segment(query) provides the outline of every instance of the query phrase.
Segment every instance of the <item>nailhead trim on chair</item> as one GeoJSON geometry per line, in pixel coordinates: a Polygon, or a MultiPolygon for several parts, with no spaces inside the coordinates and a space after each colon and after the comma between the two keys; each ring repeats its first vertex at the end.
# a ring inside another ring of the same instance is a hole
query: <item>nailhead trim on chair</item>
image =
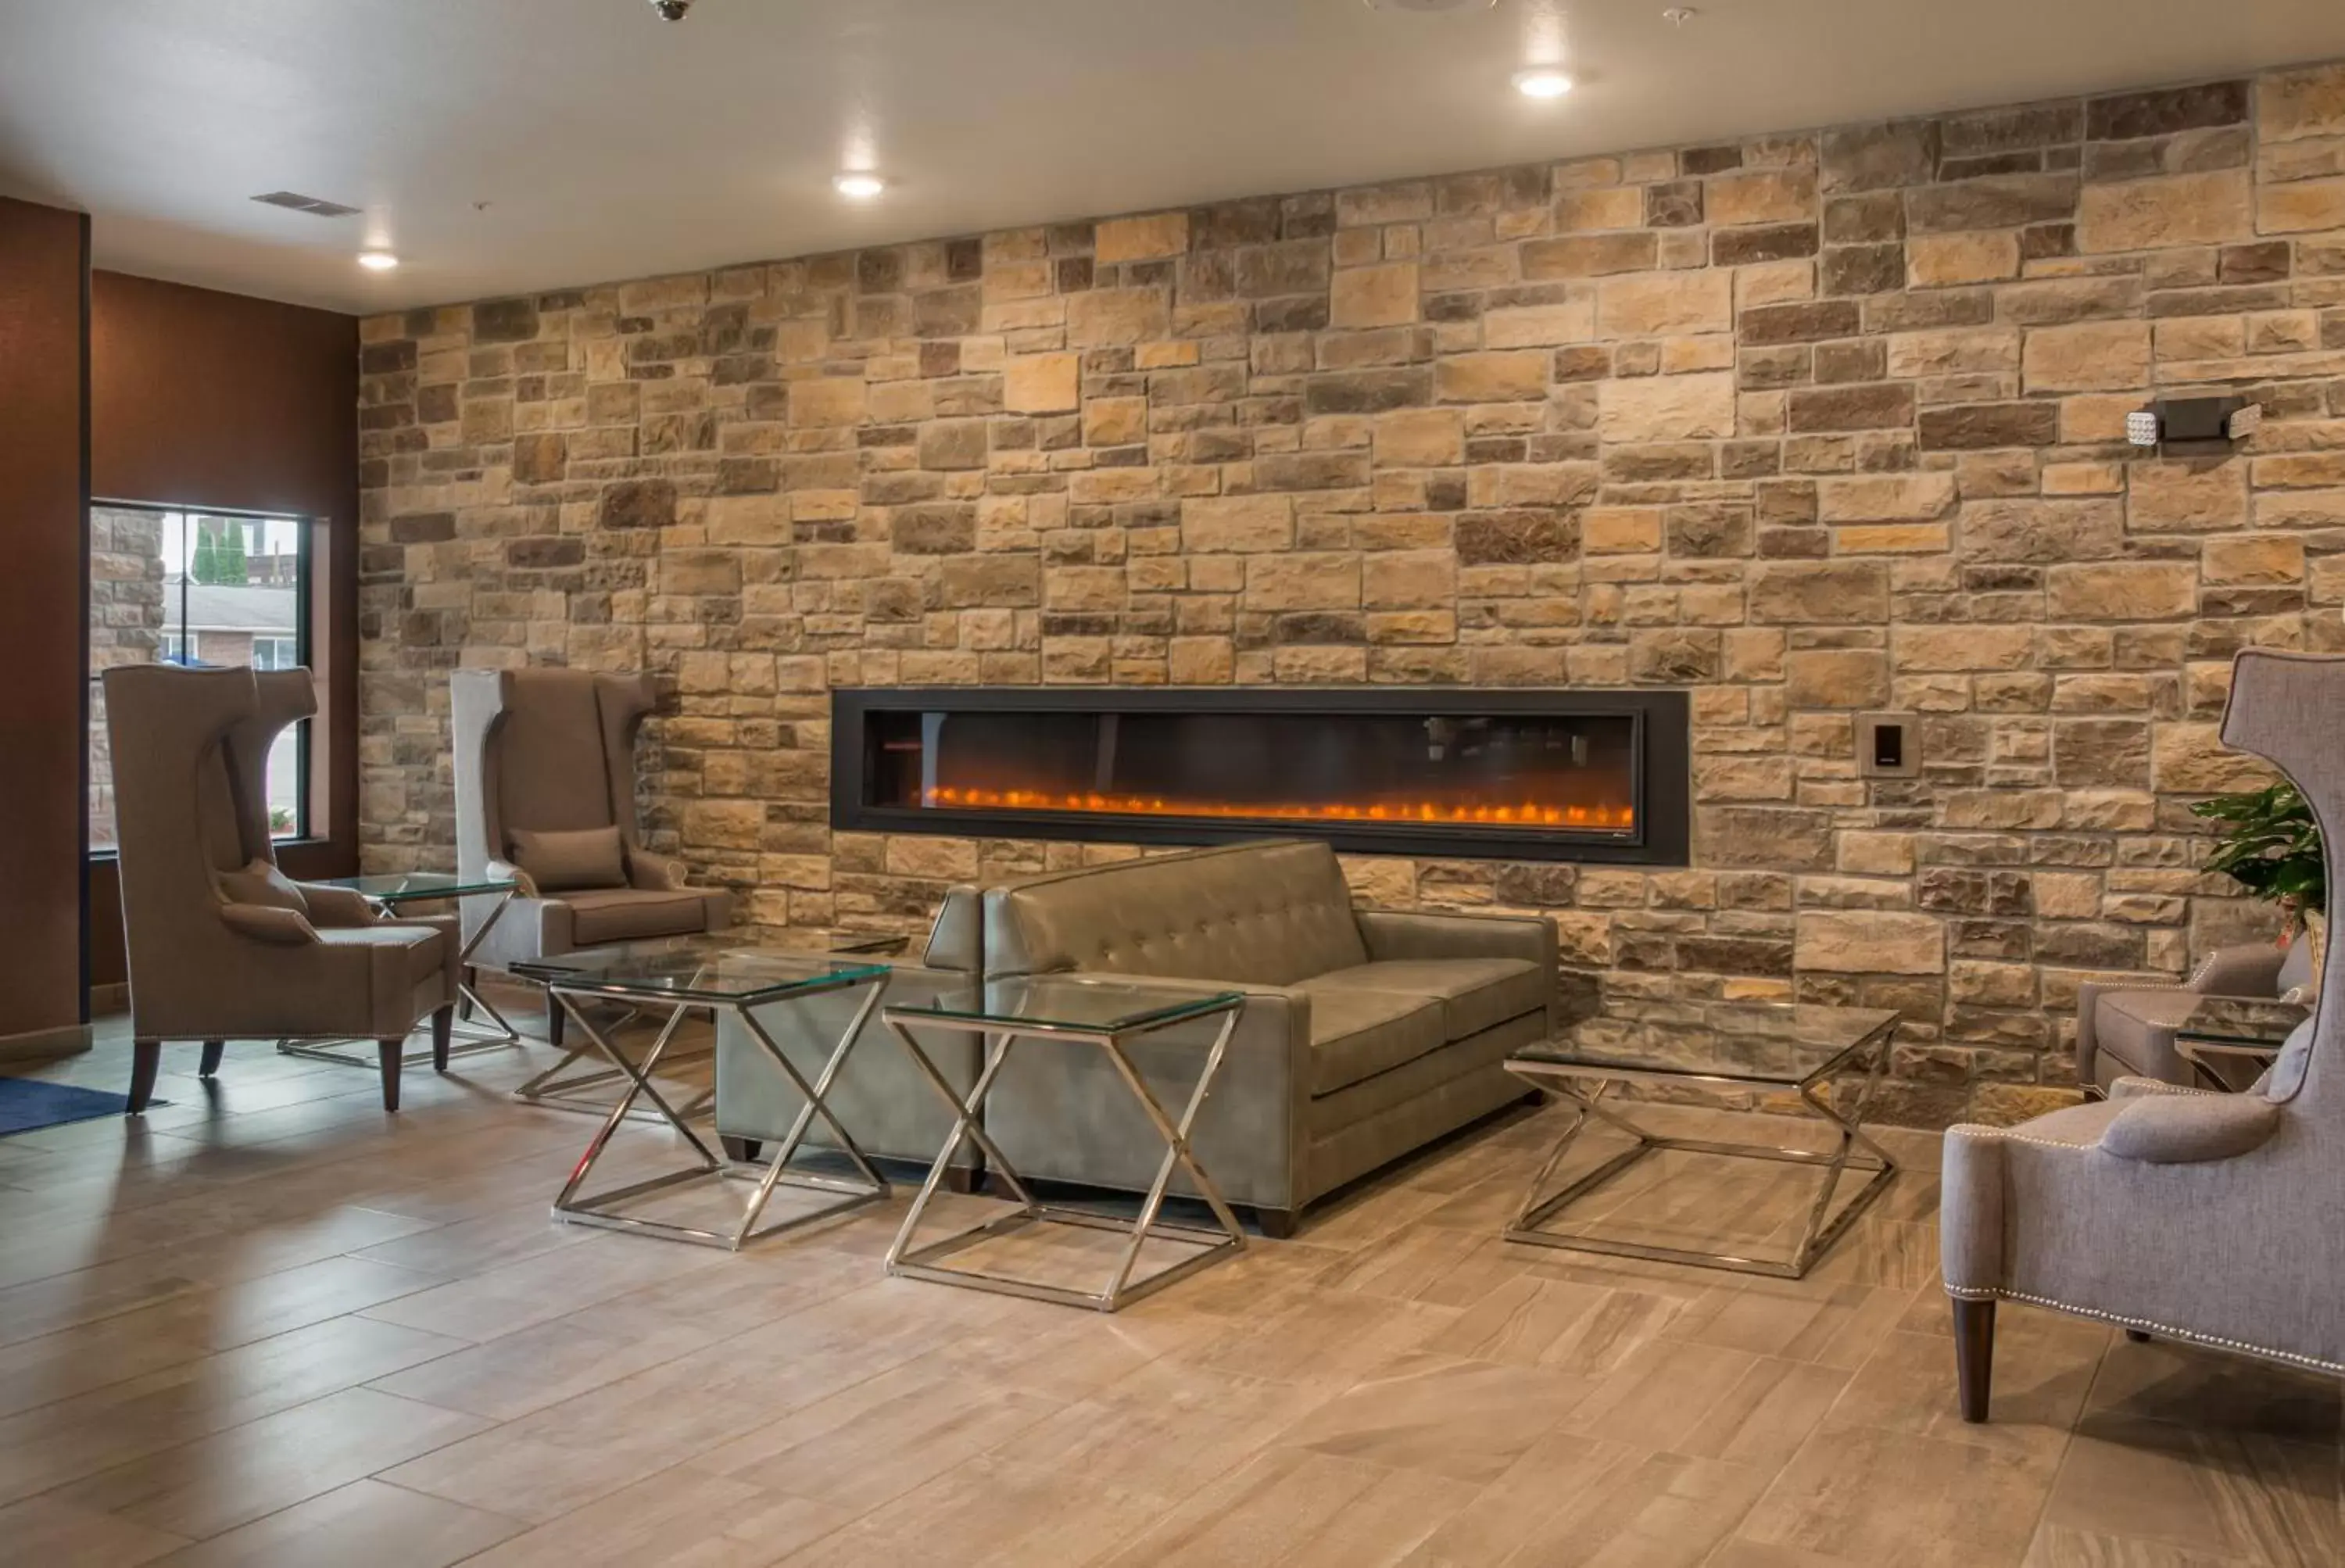
{"type": "Polygon", "coordinates": [[[1959,1287],[1949,1283],[1945,1290],[1951,1298],[1971,1301],[2005,1299],[2054,1309],[2163,1337],[2232,1351],[2330,1375],[2345,1376],[2345,1364],[2289,1352],[2275,1350],[2240,1341],[2178,1328],[2153,1320],[2117,1314],[2007,1289],[1959,1287]]]}

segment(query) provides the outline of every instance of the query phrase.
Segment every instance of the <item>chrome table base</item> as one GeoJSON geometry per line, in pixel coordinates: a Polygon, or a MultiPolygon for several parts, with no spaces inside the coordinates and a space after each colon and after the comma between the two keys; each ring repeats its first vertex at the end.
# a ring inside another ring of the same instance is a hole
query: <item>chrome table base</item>
{"type": "Polygon", "coordinates": [[[1799,1279],[1871,1205],[1896,1176],[1897,1166],[1887,1152],[1860,1131],[1864,1113],[1890,1055],[1887,1034],[1873,1044],[1863,1088],[1846,1115],[1818,1095],[1830,1071],[1792,1084],[1762,1084],[1707,1074],[1567,1065],[1518,1058],[1508,1063],[1508,1071],[1567,1099],[1574,1107],[1572,1120],[1534,1180],[1520,1209],[1505,1232],[1507,1240],[1538,1246],[1723,1269],[1779,1278],[1799,1279]],[[1653,1153],[1673,1151],[1821,1166],[1822,1184],[1809,1207],[1802,1234],[1789,1257],[1751,1257],[1581,1235],[1563,1235],[1541,1228],[1555,1216],[1653,1153]],[[1710,1084],[1730,1088],[1793,1088],[1817,1116],[1839,1130],[1837,1146],[1830,1152],[1665,1136],[1650,1133],[1602,1103],[1608,1091],[1621,1081],[1710,1084]],[[1592,1118],[1629,1135],[1637,1142],[1548,1196],[1541,1196],[1592,1118]],[[1826,1219],[1842,1174],[1853,1169],[1871,1176],[1838,1215],[1826,1219]],[[1598,1078],[1594,1090],[1583,1093],[1577,1080],[1598,1078]]]}
{"type": "Polygon", "coordinates": [[[999,1023],[949,1017],[917,1008],[882,1010],[882,1019],[956,1115],[953,1126],[886,1257],[888,1274],[1111,1313],[1246,1248],[1248,1237],[1188,1145],[1192,1128],[1217,1075],[1239,1015],[1234,1003],[1226,1011],[1186,1105],[1176,1122],[1152,1095],[1123,1048],[1123,1033],[1030,1023],[1006,1030],[999,1023]],[[982,1125],[983,1106],[1017,1039],[1044,1037],[1086,1043],[1102,1049],[1167,1147],[1135,1219],[1039,1203],[982,1125]],[[954,1256],[982,1242],[1040,1225],[1122,1233],[1128,1237],[1102,1288],[1087,1291],[947,1262],[954,1256]],[[986,1160],[989,1178],[1001,1181],[1019,1207],[939,1240],[913,1246],[918,1227],[965,1138],[975,1143],[986,1160]],[[958,1095],[905,1025],[912,1023],[990,1036],[987,1060],[967,1098],[958,1095]],[[1171,1224],[1159,1217],[1175,1171],[1184,1171],[1217,1222],[1215,1230],[1171,1224]],[[1193,1255],[1135,1281],[1132,1277],[1143,1248],[1151,1240],[1202,1247],[1193,1255]]]}
{"type": "Polygon", "coordinates": [[[851,976],[825,990],[861,986],[868,992],[811,1084],[744,1004],[732,1006],[752,1037],[805,1099],[788,1132],[764,1162],[735,1162],[711,1147],[689,1124],[696,1101],[679,1112],[651,1081],[684,1016],[713,1004],[696,1002],[677,1005],[639,1066],[628,1062],[590,1022],[577,997],[558,985],[548,986],[549,1003],[562,1007],[630,1087],[615,1104],[603,1109],[604,1119],[553,1206],[557,1219],[736,1251],[748,1243],[809,1226],[888,1197],[893,1190],[828,1107],[826,1099],[885,987],[882,976],[851,976]],[[638,1098],[648,1099],[655,1117],[680,1134],[698,1158],[698,1164],[594,1194],[582,1191],[616,1130],[634,1115],[638,1098]],[[725,1231],[621,1214],[616,1208],[632,1199],[691,1185],[753,1182],[756,1187],[736,1228],[725,1231]],[[859,1180],[790,1168],[817,1115],[837,1141],[832,1147],[852,1163],[859,1180]],[[760,1219],[778,1186],[832,1194],[839,1200],[761,1227],[760,1219]]]}

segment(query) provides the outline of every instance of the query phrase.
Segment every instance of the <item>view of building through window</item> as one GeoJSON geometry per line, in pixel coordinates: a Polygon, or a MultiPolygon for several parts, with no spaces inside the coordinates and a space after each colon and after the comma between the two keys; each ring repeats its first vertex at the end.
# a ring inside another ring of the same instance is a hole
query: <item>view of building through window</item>
{"type": "MultiPolygon", "coordinates": [[[[113,769],[99,672],[117,665],[163,662],[198,667],[249,666],[258,669],[290,668],[301,664],[310,526],[301,519],[196,513],[107,504],[92,507],[90,666],[93,683],[91,716],[90,844],[109,849],[115,841],[113,769]]],[[[301,834],[306,798],[305,722],[286,730],[272,749],[268,770],[269,815],[277,837],[301,834]]]]}

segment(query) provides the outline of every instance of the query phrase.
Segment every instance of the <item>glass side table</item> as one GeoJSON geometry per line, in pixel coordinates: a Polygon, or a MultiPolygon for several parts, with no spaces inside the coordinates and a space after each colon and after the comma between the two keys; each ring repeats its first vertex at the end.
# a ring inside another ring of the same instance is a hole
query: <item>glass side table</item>
{"type": "MultiPolygon", "coordinates": [[[[496,902],[471,937],[463,942],[458,955],[458,1014],[452,1029],[451,1058],[520,1045],[523,1037],[463,978],[469,972],[469,960],[519,890],[511,878],[468,878],[440,872],[401,872],[313,880],[313,884],[354,892],[372,905],[378,916],[395,919],[402,905],[494,896],[496,902]],[[471,1022],[479,1013],[494,1022],[486,1025],[471,1022]]],[[[281,1054],[376,1070],[379,1066],[376,1043],[371,1040],[284,1038],[277,1045],[281,1054]]],[[[405,1054],[403,1062],[413,1065],[432,1060],[428,1047],[405,1054]]]]}
{"type": "Polygon", "coordinates": [[[1800,1278],[1893,1180],[1897,1168],[1888,1153],[1861,1132],[1864,1113],[1886,1064],[1899,1014],[1883,1010],[1772,1003],[1696,1003],[1654,1006],[1586,1019],[1557,1039],[1518,1054],[1505,1064],[1510,1072],[1571,1102],[1576,1112],[1505,1235],[1511,1241],[1792,1278],[1800,1278]],[[1640,1160],[1665,1149],[1820,1166],[1823,1176],[1789,1257],[1753,1257],[1590,1236],[1556,1234],[1541,1227],[1554,1216],[1640,1160]],[[1603,1102],[1609,1089],[1626,1083],[1792,1091],[1813,1115],[1838,1130],[1837,1146],[1829,1153],[1771,1145],[1670,1137],[1650,1133],[1603,1102]],[[1630,1135],[1637,1142],[1548,1196],[1544,1191],[1591,1118],[1630,1135]],[[1840,1214],[1826,1221],[1841,1177],[1849,1168],[1872,1174],[1840,1214]],[[1846,1105],[1821,1092],[1849,1074],[1862,1074],[1863,1086],[1846,1105]]]}
{"type": "Polygon", "coordinates": [[[1243,993],[1049,975],[997,980],[945,993],[929,1002],[886,1006],[880,1015],[957,1117],[888,1254],[885,1266],[890,1274],[1110,1312],[1244,1249],[1247,1237],[1189,1145],[1190,1133],[1217,1076],[1244,1000],[1243,993]],[[1134,1218],[1038,1202],[981,1125],[985,1102],[1019,1041],[1036,1038],[1064,1040],[1101,1049],[1165,1145],[1165,1155],[1134,1218]],[[1087,1291],[949,1263],[949,1257],[982,1241],[1040,1224],[1127,1234],[1128,1237],[1101,1290],[1087,1291]],[[914,1246],[918,1228],[964,1137],[974,1141],[1019,1207],[938,1241],[914,1246]],[[1130,1041],[1187,1022],[1214,1018],[1220,1022],[1185,1105],[1176,1118],[1152,1094],[1125,1049],[1130,1041]],[[958,1094],[921,1048],[915,1029],[978,1033],[989,1041],[985,1062],[967,1098],[958,1094]],[[1175,1170],[1183,1172],[1211,1209],[1218,1230],[1164,1223],[1159,1217],[1175,1170]],[[1132,1278],[1143,1247],[1152,1239],[1200,1249],[1135,1282],[1132,1278]]]}
{"type": "Polygon", "coordinates": [[[2223,1092],[2245,1091],[2277,1059],[2289,1034],[2313,1013],[2311,1004],[2271,999],[2210,996],[2198,1003],[2175,1032],[2175,1052],[2192,1067],[2202,1086],[2223,1092]]]}
{"type": "Polygon", "coordinates": [[[629,1087],[607,1111],[553,1206],[557,1218],[736,1251],[748,1242],[806,1226],[887,1197],[892,1189],[829,1108],[827,1098],[891,973],[885,964],[715,944],[705,939],[624,944],[516,963],[513,972],[545,984],[551,1004],[561,1006],[629,1087]],[[728,1009],[805,1100],[788,1132],[764,1162],[735,1162],[711,1147],[691,1125],[692,1106],[679,1112],[652,1082],[661,1058],[688,1013],[728,1009]],[[755,1009],[856,987],[867,993],[810,1084],[759,1023],[755,1009]],[[690,1146],[697,1163],[591,1195],[582,1191],[618,1128],[641,1098],[690,1146]],[[756,1186],[735,1227],[720,1230],[618,1213],[629,1199],[692,1184],[752,1180],[756,1186]],[[640,1065],[629,1061],[596,1029],[584,1003],[599,998],[670,1013],[640,1065]],[[837,1150],[853,1163],[855,1179],[790,1168],[817,1115],[827,1125],[837,1150]],[[764,1209],[779,1184],[833,1194],[840,1200],[761,1228],[764,1209]]]}
{"type": "MultiPolygon", "coordinates": [[[[749,949],[770,952],[878,960],[901,955],[912,940],[902,933],[835,928],[803,928],[777,931],[762,936],[746,931],[645,939],[624,945],[640,960],[662,953],[682,960],[695,956],[712,957],[749,949]]],[[[567,1076],[592,1051],[588,1046],[567,1049],[559,1060],[511,1092],[515,1101],[600,1115],[608,1111],[608,1101],[596,1096],[622,1081],[623,1074],[601,1066],[567,1076]]],[[[544,975],[589,966],[597,954],[610,949],[585,948],[564,954],[543,956],[513,968],[520,978],[542,982],[544,975]]],[[[710,1106],[710,1095],[703,1094],[684,1108],[686,1115],[702,1114],[710,1106]]],[[[675,1054],[678,1061],[707,1056],[714,1046],[675,1054]]]]}

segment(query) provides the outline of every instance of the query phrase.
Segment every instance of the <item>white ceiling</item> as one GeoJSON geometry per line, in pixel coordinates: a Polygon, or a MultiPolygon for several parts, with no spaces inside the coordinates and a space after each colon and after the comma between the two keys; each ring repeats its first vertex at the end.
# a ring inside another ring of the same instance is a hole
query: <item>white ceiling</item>
{"type": "Polygon", "coordinates": [[[1660,0],[1577,0],[1565,15],[1566,54],[1580,87],[1557,103],[1531,103],[1508,88],[1553,0],[1508,0],[1461,15],[1380,13],[1355,0],[696,0],[685,23],[661,23],[645,0],[0,0],[0,191],[91,210],[99,266],[355,311],[460,300],[997,227],[2228,73],[2272,63],[2345,55],[2341,0],[1706,0],[1682,28],[1663,20],[1660,0]],[[863,155],[897,184],[878,204],[855,208],[829,189],[832,173],[863,155]],[[364,217],[330,221],[252,204],[249,196],[281,188],[364,207],[364,217]],[[388,276],[360,272],[351,257],[368,240],[390,244],[406,263],[388,276]]]}

